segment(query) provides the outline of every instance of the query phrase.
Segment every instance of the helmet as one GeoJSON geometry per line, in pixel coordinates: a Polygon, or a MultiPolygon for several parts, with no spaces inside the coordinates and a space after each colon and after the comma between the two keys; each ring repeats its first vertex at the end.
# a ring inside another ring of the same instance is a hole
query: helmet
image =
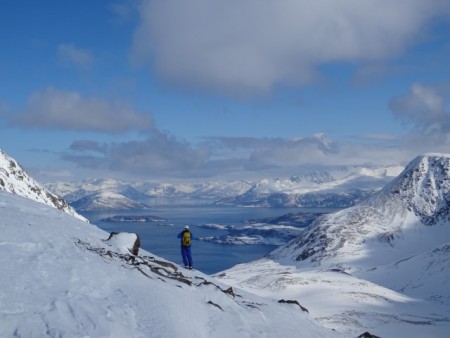
{"type": "Polygon", "coordinates": [[[184,228],[185,229],[189,229],[189,225],[185,225],[184,228]]]}

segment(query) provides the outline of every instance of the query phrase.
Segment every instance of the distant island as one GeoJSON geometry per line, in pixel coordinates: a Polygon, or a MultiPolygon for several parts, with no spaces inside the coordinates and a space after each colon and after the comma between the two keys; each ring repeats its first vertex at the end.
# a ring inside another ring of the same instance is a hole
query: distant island
{"type": "Polygon", "coordinates": [[[157,216],[151,215],[137,216],[129,215],[131,216],[125,215],[126,216],[121,215],[119,216],[114,216],[102,219],[101,220],[101,221],[106,222],[165,222],[168,220],[167,219],[157,216]]]}

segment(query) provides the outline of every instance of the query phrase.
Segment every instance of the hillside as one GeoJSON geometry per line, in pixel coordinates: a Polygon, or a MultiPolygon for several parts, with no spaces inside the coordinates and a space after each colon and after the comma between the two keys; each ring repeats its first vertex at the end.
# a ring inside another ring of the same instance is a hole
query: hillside
{"type": "Polygon", "coordinates": [[[314,318],[326,326],[348,334],[354,334],[364,328],[381,337],[435,338],[447,336],[450,326],[450,154],[426,154],[413,160],[400,175],[370,199],[350,208],[318,218],[295,239],[270,253],[265,259],[237,266],[217,275],[225,282],[259,294],[278,296],[287,294],[300,300],[316,314],[314,318]],[[317,303],[318,297],[323,297],[326,301],[317,303]]]}
{"type": "Polygon", "coordinates": [[[42,185],[29,176],[27,172],[21,167],[17,161],[9,156],[0,149],[0,190],[12,193],[56,208],[70,215],[88,222],[85,218],[77,213],[64,199],[48,190],[42,185]]]}
{"type": "Polygon", "coordinates": [[[257,296],[228,286],[200,272],[181,269],[174,264],[141,250],[133,265],[128,253],[120,245],[106,241],[109,234],[93,226],[55,209],[0,190],[0,207],[2,216],[0,220],[0,263],[2,270],[0,277],[0,337],[7,337],[135,337],[199,338],[230,337],[298,337],[300,331],[303,337],[314,338],[344,337],[320,326],[296,304],[280,303],[276,300],[257,296]]]}
{"type": "Polygon", "coordinates": [[[402,173],[372,198],[356,206],[322,217],[315,222],[297,238],[284,247],[272,253],[270,257],[279,259],[286,258],[309,265],[337,266],[345,271],[352,272],[356,270],[393,262],[424,252],[433,250],[450,239],[450,225],[449,221],[450,209],[450,156],[442,154],[431,154],[418,157],[412,161],[402,173]]]}

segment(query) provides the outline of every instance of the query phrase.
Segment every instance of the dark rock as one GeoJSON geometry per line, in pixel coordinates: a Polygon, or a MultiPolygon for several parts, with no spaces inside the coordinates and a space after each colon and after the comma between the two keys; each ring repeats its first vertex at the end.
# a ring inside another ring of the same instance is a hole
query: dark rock
{"type": "Polygon", "coordinates": [[[372,333],[366,332],[357,337],[358,338],[381,338],[381,337],[374,335],[370,334],[372,333]]]}
{"type": "Polygon", "coordinates": [[[302,311],[309,313],[309,312],[306,308],[299,304],[300,303],[296,300],[286,300],[282,299],[277,302],[281,303],[294,304],[300,307],[302,311]]]}

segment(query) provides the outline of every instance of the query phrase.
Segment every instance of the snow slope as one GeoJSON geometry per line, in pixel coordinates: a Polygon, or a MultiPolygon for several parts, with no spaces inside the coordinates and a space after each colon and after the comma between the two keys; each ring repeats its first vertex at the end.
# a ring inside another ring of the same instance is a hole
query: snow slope
{"type": "MultiPolygon", "coordinates": [[[[223,282],[267,298],[279,299],[284,297],[297,300],[308,309],[311,316],[326,327],[341,333],[346,337],[356,337],[365,331],[382,338],[400,337],[415,338],[440,338],[447,337],[450,330],[450,306],[438,300],[429,300],[419,297],[413,297],[363,278],[359,278],[335,269],[326,270],[299,268],[294,265],[266,258],[257,261],[238,265],[215,276],[223,282]]],[[[381,275],[379,283],[384,283],[381,275]]],[[[446,285],[448,291],[448,279],[446,285]]]]}
{"type": "Polygon", "coordinates": [[[280,299],[264,298],[229,286],[196,270],[181,270],[174,264],[141,250],[133,265],[130,254],[124,253],[123,246],[105,241],[109,234],[95,227],[56,209],[4,191],[0,191],[0,265],[2,269],[0,276],[0,337],[181,337],[185,338],[218,337],[313,337],[334,338],[345,336],[322,327],[296,304],[278,303],[280,299]]]}
{"type": "Polygon", "coordinates": [[[62,198],[50,192],[26,173],[26,172],[16,161],[1,150],[0,151],[0,190],[2,190],[19,195],[56,208],[77,218],[87,222],[89,221],[80,215],[62,198]]]}
{"type": "Polygon", "coordinates": [[[372,198],[356,206],[319,218],[297,238],[284,247],[271,253],[271,257],[279,259],[285,258],[310,265],[333,266],[351,272],[361,269],[374,267],[406,258],[424,252],[431,251],[450,240],[450,155],[430,155],[416,157],[400,175],[372,198]]]}
{"type": "Polygon", "coordinates": [[[427,338],[448,336],[450,329],[450,154],[426,154],[413,160],[402,173],[372,198],[356,206],[318,218],[295,239],[270,253],[266,259],[238,266],[224,272],[219,276],[226,282],[266,296],[279,296],[285,293],[299,300],[314,313],[314,317],[325,325],[344,333],[353,334],[366,327],[374,334],[383,337],[406,337],[427,338]],[[326,302],[317,301],[319,294],[327,298],[326,302]]]}

